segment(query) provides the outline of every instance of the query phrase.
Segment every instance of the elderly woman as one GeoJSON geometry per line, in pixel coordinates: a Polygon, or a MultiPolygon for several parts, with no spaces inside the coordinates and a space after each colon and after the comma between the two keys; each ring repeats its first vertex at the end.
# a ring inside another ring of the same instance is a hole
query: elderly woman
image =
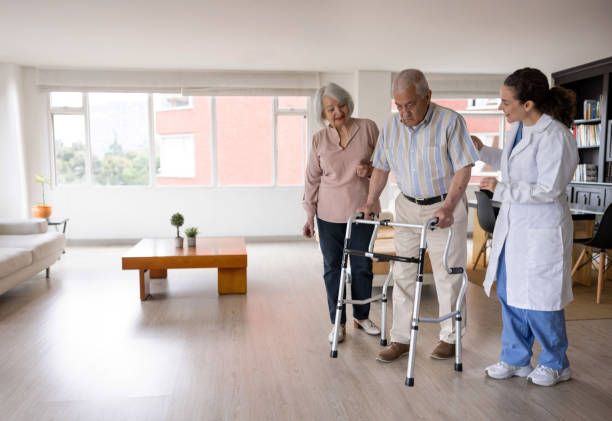
{"type": "MultiPolygon", "coordinates": [[[[313,138],[305,175],[305,190],[303,204],[307,217],[302,234],[309,239],[314,235],[314,220],[316,216],[324,265],[324,275],[330,319],[334,323],[339,289],[346,221],[367,198],[368,190],[368,179],[372,169],[370,161],[378,136],[378,128],[372,120],[351,117],[354,105],[349,93],[338,85],[330,83],[318,90],[314,102],[315,114],[325,128],[316,133],[313,138]]],[[[364,257],[350,256],[352,299],[361,300],[371,297],[372,279],[372,262],[364,257]]],[[[369,318],[370,305],[353,305],[354,327],[363,329],[367,334],[378,335],[381,331],[369,318]]],[[[354,223],[351,236],[351,245],[357,249],[367,249],[374,226],[354,223]]],[[[345,336],[346,311],[343,306],[338,340],[342,341],[345,336]]],[[[328,338],[331,343],[333,336],[333,328],[328,338]]]]}

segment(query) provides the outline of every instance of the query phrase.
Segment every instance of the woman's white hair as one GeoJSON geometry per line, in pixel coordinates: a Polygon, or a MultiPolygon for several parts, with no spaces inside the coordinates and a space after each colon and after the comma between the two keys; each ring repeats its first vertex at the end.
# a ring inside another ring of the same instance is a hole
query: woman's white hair
{"type": "Polygon", "coordinates": [[[324,96],[330,97],[342,104],[346,104],[348,106],[349,116],[352,116],[354,108],[354,103],[350,94],[345,89],[334,83],[329,83],[319,89],[316,94],[313,102],[314,114],[322,126],[326,126],[326,119],[324,114],[323,101],[324,96]]]}
{"type": "Polygon", "coordinates": [[[420,70],[416,69],[405,69],[400,72],[396,77],[393,83],[393,92],[400,94],[404,92],[409,88],[411,84],[415,85],[416,92],[421,98],[425,97],[426,93],[429,88],[427,80],[424,74],[420,70]]]}

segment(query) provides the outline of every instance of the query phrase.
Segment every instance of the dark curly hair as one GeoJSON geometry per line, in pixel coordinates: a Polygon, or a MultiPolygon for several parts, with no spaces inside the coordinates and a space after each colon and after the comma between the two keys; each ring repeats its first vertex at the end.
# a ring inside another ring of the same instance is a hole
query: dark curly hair
{"type": "Polygon", "coordinates": [[[542,112],[548,114],[570,127],[576,114],[576,96],[573,91],[560,87],[554,87],[550,90],[546,76],[540,70],[528,67],[517,70],[505,79],[504,85],[514,88],[516,100],[517,98],[522,104],[529,100],[533,101],[537,109],[542,112]]]}

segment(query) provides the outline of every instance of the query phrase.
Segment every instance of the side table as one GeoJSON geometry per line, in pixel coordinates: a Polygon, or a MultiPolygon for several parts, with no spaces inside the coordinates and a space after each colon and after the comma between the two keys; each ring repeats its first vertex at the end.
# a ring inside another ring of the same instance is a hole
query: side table
{"type": "MultiPolygon", "coordinates": [[[[54,226],[57,232],[58,231],[59,231],[58,227],[59,225],[63,225],[62,232],[64,234],[66,233],[67,223],[69,220],[69,218],[57,218],[55,219],[47,218],[47,222],[49,226],[54,226]]],[[[64,249],[62,253],[65,254],[66,250],[64,249]]]]}
{"type": "Polygon", "coordinates": [[[58,219],[47,218],[47,222],[49,226],[54,226],[56,230],[57,231],[58,231],[58,227],[59,225],[63,225],[62,231],[65,235],[67,224],[69,220],[69,218],[56,218],[58,219]]]}

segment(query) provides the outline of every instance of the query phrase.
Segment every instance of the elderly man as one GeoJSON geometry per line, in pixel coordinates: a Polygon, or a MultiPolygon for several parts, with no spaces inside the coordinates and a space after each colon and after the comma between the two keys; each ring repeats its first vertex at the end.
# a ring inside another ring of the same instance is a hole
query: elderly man
{"type": "MultiPolygon", "coordinates": [[[[399,112],[382,127],[373,160],[374,167],[369,186],[369,192],[366,204],[358,210],[368,215],[372,214],[388,179],[389,171],[393,171],[401,192],[395,200],[396,220],[412,224],[423,224],[430,218],[439,217],[439,228],[428,234],[428,252],[432,265],[441,316],[454,310],[461,284],[460,275],[448,275],[443,266],[443,253],[448,234],[447,227],[454,224],[454,239],[449,251],[448,264],[454,267],[465,267],[467,258],[466,234],[467,228],[467,203],[465,192],[471,173],[471,168],[478,158],[478,154],[469,136],[464,119],[458,113],[431,102],[431,91],[423,73],[415,68],[401,71],[393,83],[393,96],[399,112]]],[[[390,362],[408,354],[417,268],[415,264],[396,262],[394,270],[393,306],[393,324],[390,332],[391,344],[379,353],[377,361],[390,362]]],[[[453,320],[449,319],[441,323],[440,341],[431,354],[433,359],[447,359],[455,355],[455,337],[453,320]]],[[[420,233],[408,228],[396,229],[395,246],[398,255],[413,257],[418,255],[420,233]]]]}

